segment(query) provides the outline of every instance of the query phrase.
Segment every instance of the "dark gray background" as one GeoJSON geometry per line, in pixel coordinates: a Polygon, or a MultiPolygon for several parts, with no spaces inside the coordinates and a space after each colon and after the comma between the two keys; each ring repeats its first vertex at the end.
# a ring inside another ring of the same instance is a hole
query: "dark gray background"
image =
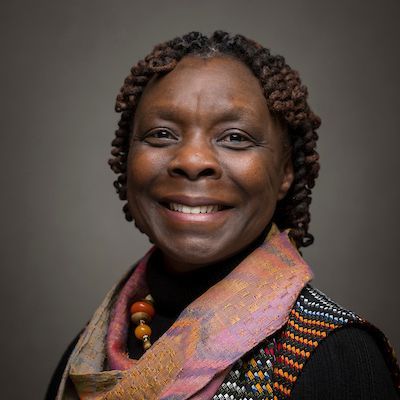
{"type": "Polygon", "coordinates": [[[117,116],[113,111],[115,96],[131,65],[147,54],[155,44],[193,30],[210,33],[216,29],[242,33],[285,56],[289,64],[299,70],[304,82],[309,87],[311,107],[322,117],[319,147],[322,169],[313,197],[311,229],[316,238],[315,244],[304,252],[316,275],[315,284],[336,300],[381,327],[400,351],[398,232],[400,195],[398,173],[399,124],[400,120],[399,1],[205,1],[70,1],[14,1],[2,6],[0,29],[2,56],[1,64],[2,218],[1,359],[2,399],[41,399],[52,372],[63,350],[85,323],[111,285],[149,246],[147,240],[122,218],[121,205],[112,188],[113,175],[106,164],[117,116]]]}

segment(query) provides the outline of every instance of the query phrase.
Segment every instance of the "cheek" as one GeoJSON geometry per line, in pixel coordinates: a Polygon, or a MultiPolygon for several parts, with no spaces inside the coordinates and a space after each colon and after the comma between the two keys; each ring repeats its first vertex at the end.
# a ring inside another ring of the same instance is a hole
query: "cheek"
{"type": "Polygon", "coordinates": [[[131,149],[128,159],[127,171],[128,189],[128,195],[140,194],[149,187],[156,177],[156,172],[161,170],[162,166],[161,165],[160,158],[152,152],[140,151],[140,149],[131,149]]]}
{"type": "Polygon", "coordinates": [[[136,227],[143,233],[150,237],[151,230],[149,229],[148,222],[151,211],[148,194],[156,177],[155,171],[159,171],[160,167],[158,158],[148,152],[137,149],[131,149],[128,157],[127,172],[127,198],[130,212],[135,222],[136,227]]]}
{"type": "Polygon", "coordinates": [[[267,198],[275,197],[278,189],[279,177],[279,171],[272,159],[261,154],[257,157],[254,156],[231,161],[228,169],[232,178],[241,189],[252,202],[263,201],[267,198]]]}

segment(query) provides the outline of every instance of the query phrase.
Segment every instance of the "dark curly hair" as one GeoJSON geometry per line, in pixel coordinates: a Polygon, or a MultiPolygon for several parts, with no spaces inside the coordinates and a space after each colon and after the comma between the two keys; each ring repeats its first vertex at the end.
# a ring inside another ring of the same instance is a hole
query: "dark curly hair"
{"type": "MultiPolygon", "coordinates": [[[[122,114],[112,144],[112,157],[109,161],[110,168],[118,175],[114,185],[121,200],[127,201],[127,160],[134,118],[135,109],[148,82],[156,74],[166,74],[172,70],[182,58],[188,55],[206,58],[217,56],[231,56],[241,61],[250,68],[261,84],[270,112],[278,118],[287,130],[292,150],[292,159],[294,170],[294,181],[286,196],[278,202],[273,219],[280,229],[291,228],[290,235],[298,247],[310,246],[315,238],[308,232],[310,217],[311,190],[314,186],[319,170],[319,156],[315,149],[318,136],[315,131],[320,125],[320,119],[311,110],[307,102],[307,89],[301,82],[298,72],[289,67],[282,56],[270,54],[270,50],[241,35],[232,35],[222,31],[217,31],[209,37],[195,31],[156,46],[150,54],[131,68],[131,73],[125,80],[116,100],[115,110],[122,114]]],[[[123,209],[127,221],[133,221],[126,202],[123,209]]]]}

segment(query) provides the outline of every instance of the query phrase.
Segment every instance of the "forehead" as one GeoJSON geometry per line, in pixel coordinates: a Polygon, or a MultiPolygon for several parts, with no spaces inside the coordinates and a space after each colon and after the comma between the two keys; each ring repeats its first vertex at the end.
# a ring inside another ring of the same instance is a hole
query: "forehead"
{"type": "Polygon", "coordinates": [[[231,57],[225,56],[221,57],[203,58],[196,56],[189,56],[182,59],[171,72],[161,77],[157,76],[153,77],[145,89],[137,109],[147,113],[157,113],[162,110],[171,111],[183,111],[187,109],[194,110],[198,113],[206,112],[210,114],[217,114],[234,110],[256,116],[269,113],[266,100],[259,82],[252,72],[244,63],[231,57]]]}

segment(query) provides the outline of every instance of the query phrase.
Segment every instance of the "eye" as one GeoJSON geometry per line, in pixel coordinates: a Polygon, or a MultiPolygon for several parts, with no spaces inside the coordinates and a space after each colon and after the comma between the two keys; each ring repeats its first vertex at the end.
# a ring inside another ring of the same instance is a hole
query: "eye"
{"type": "Polygon", "coordinates": [[[152,145],[157,146],[164,146],[174,142],[178,140],[175,134],[168,129],[166,128],[158,128],[150,131],[145,134],[142,140],[152,145]]]}
{"type": "Polygon", "coordinates": [[[254,142],[251,137],[243,132],[239,132],[235,131],[236,132],[229,132],[224,135],[219,141],[221,143],[225,146],[234,149],[243,149],[251,146],[255,143],[254,142]]]}

